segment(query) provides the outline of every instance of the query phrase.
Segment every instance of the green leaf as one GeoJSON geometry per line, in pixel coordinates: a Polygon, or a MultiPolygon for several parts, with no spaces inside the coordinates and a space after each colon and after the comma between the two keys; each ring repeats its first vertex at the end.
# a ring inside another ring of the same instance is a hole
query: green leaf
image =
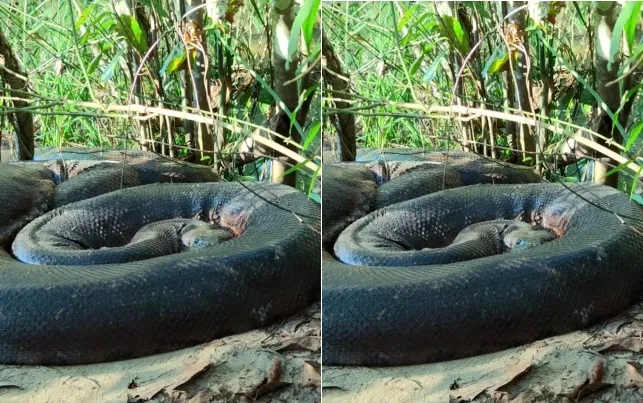
{"type": "Polygon", "coordinates": [[[303,105],[304,101],[312,95],[319,87],[319,83],[316,83],[316,84],[308,88],[303,94],[299,96],[299,100],[298,104],[294,110],[292,111],[293,116],[291,116],[291,128],[294,121],[296,119],[296,115],[303,105]]]}
{"type": "Polygon", "coordinates": [[[503,58],[497,59],[493,61],[488,71],[488,74],[494,74],[502,70],[508,62],[510,60],[506,54],[503,58]]]}
{"type": "Polygon", "coordinates": [[[486,20],[491,20],[492,18],[485,8],[485,2],[475,1],[466,1],[465,4],[471,7],[475,8],[482,18],[486,20]]]}
{"type": "Polygon", "coordinates": [[[103,55],[103,52],[101,52],[92,60],[87,69],[87,74],[90,75],[96,70],[101,59],[103,55]]]}
{"type": "Polygon", "coordinates": [[[308,131],[308,133],[305,141],[302,146],[302,147],[305,151],[308,147],[317,136],[320,130],[321,125],[321,121],[317,121],[312,124],[312,125],[308,131]]]}
{"type": "Polygon", "coordinates": [[[160,0],[141,0],[141,3],[151,8],[158,13],[159,16],[163,18],[169,18],[169,14],[165,11],[162,4],[160,0]]]}
{"type": "Polygon", "coordinates": [[[435,77],[437,72],[437,70],[440,66],[444,57],[444,52],[437,57],[435,59],[427,71],[424,76],[424,80],[428,82],[432,82],[435,77]]]}
{"type": "MultiPolygon", "coordinates": [[[[404,14],[400,19],[397,26],[397,31],[400,32],[403,30],[410,19],[417,9],[417,4],[415,4],[408,8],[404,14]]],[[[403,7],[402,3],[399,7],[403,7]]]]}
{"type": "Polygon", "coordinates": [[[627,168],[628,164],[627,163],[623,163],[605,173],[606,174],[602,177],[604,178],[612,175],[627,168]]]}
{"type": "Polygon", "coordinates": [[[82,45],[86,44],[87,42],[97,36],[97,32],[104,31],[109,31],[115,22],[112,17],[112,13],[108,12],[101,12],[95,16],[94,15],[92,27],[93,26],[97,27],[92,30],[86,30],[79,38],[79,44],[82,45]],[[106,21],[103,21],[106,17],[110,18],[106,21]]]}
{"type": "MultiPolygon", "coordinates": [[[[433,13],[428,11],[421,14],[416,18],[415,23],[416,26],[422,24],[427,17],[432,17],[433,15],[433,13]]],[[[431,20],[429,21],[435,24],[435,21],[431,20]]]]}
{"type": "Polygon", "coordinates": [[[412,30],[408,30],[406,34],[400,40],[400,45],[401,47],[405,47],[410,43],[411,39],[415,36],[413,31],[412,30]]]}
{"type": "Polygon", "coordinates": [[[307,163],[312,161],[312,159],[307,159],[297,164],[285,171],[282,175],[282,177],[294,172],[300,169],[306,165],[307,163]]]}
{"type": "Polygon", "coordinates": [[[502,70],[509,61],[509,58],[506,47],[502,46],[496,48],[496,49],[491,56],[487,61],[482,71],[483,78],[494,74],[502,70]]]}
{"type": "Polygon", "coordinates": [[[425,53],[423,52],[418,59],[414,61],[409,70],[409,75],[411,76],[413,75],[417,72],[420,67],[423,60],[425,56],[425,53]]]}
{"type": "Polygon", "coordinates": [[[634,37],[635,30],[638,20],[642,1],[631,1],[625,3],[614,26],[610,46],[609,64],[611,64],[614,60],[615,55],[617,54],[620,48],[620,42],[623,34],[625,31],[626,40],[628,40],[628,45],[631,47],[634,37]]]}
{"type": "MultiPolygon", "coordinates": [[[[321,197],[317,194],[311,192],[308,197],[318,204],[321,204],[321,197]]],[[[310,182],[313,183],[315,182],[310,182]]]]}
{"type": "Polygon", "coordinates": [[[317,21],[318,16],[318,12],[320,5],[320,0],[317,0],[313,2],[311,11],[308,13],[308,17],[302,25],[302,30],[304,38],[304,42],[306,43],[307,49],[311,47],[313,37],[314,27],[317,21]]]}
{"type": "Polygon", "coordinates": [[[320,173],[321,169],[321,165],[318,165],[318,166],[312,177],[309,185],[308,194],[311,199],[320,204],[321,204],[321,200],[320,195],[313,193],[314,187],[316,180],[320,173]]]}
{"type": "Polygon", "coordinates": [[[288,46],[287,65],[291,60],[292,56],[296,53],[300,33],[302,33],[307,47],[309,47],[312,42],[313,30],[317,18],[317,14],[321,0],[306,0],[305,2],[298,12],[292,25],[288,46]]]}
{"type": "Polygon", "coordinates": [[[631,49],[632,49],[635,37],[636,29],[639,19],[639,14],[643,5],[643,1],[638,1],[634,2],[626,2],[626,8],[632,7],[630,18],[626,22],[624,26],[624,31],[627,45],[631,49]]]}
{"type": "Polygon", "coordinates": [[[407,46],[410,42],[416,38],[420,40],[424,39],[423,35],[431,31],[435,27],[436,23],[435,21],[431,20],[423,25],[422,24],[427,17],[432,16],[432,14],[428,12],[424,12],[417,17],[414,22],[413,26],[408,29],[406,34],[401,38],[400,43],[401,46],[407,46]]]}
{"type": "Polygon", "coordinates": [[[276,96],[273,96],[270,89],[267,87],[263,85],[261,85],[261,89],[259,90],[259,94],[257,100],[258,100],[260,104],[267,105],[271,105],[275,102],[276,96]]]}
{"type": "Polygon", "coordinates": [[[165,76],[178,71],[183,64],[187,59],[186,50],[184,45],[181,43],[174,47],[170,53],[165,59],[162,67],[160,71],[160,76],[165,76]]]}
{"type": "Polygon", "coordinates": [[[629,151],[632,146],[633,145],[643,129],[643,121],[642,121],[632,128],[625,146],[625,151],[629,151]]]}
{"type": "Polygon", "coordinates": [[[628,102],[632,96],[636,96],[638,92],[642,87],[643,89],[643,82],[640,83],[629,90],[628,90],[623,98],[624,99],[623,102],[624,103],[628,102]]]}
{"type": "Polygon", "coordinates": [[[107,31],[111,29],[112,27],[116,22],[114,16],[115,15],[110,12],[105,11],[101,13],[95,18],[97,22],[100,22],[100,29],[107,31]],[[101,21],[105,19],[107,20],[105,21],[101,21]]]}
{"type": "Polygon", "coordinates": [[[93,35],[93,32],[89,30],[87,30],[79,37],[78,42],[79,45],[85,45],[93,35]]]}
{"type": "Polygon", "coordinates": [[[422,29],[420,30],[423,30],[427,32],[431,32],[438,26],[438,22],[432,19],[422,25],[422,29]]]}
{"type": "Polygon", "coordinates": [[[633,87],[628,90],[622,98],[620,105],[615,113],[616,114],[620,113],[627,104],[631,97],[636,96],[638,93],[639,89],[643,88],[643,82],[642,82],[633,87]]]}
{"type": "Polygon", "coordinates": [[[423,48],[423,52],[426,54],[430,53],[433,49],[435,45],[435,43],[426,43],[423,48]]]}
{"type": "Polygon", "coordinates": [[[137,50],[142,54],[146,53],[149,48],[148,43],[147,36],[136,19],[129,15],[119,15],[115,17],[119,20],[113,27],[115,31],[123,37],[131,47],[137,50]]]}
{"type": "Polygon", "coordinates": [[[318,89],[320,84],[318,83],[316,83],[308,88],[300,97],[300,103],[302,103],[308,98],[318,89]]]}
{"type": "Polygon", "coordinates": [[[105,81],[110,81],[114,74],[115,70],[118,65],[120,58],[124,55],[125,51],[125,49],[121,49],[117,54],[111,61],[104,71],[102,75],[101,74],[101,79],[105,81]]]}
{"type": "Polygon", "coordinates": [[[442,16],[440,18],[442,22],[436,26],[441,35],[462,54],[468,53],[470,49],[470,45],[468,41],[468,36],[465,32],[462,26],[456,18],[449,16],[442,16]]]}
{"type": "Polygon", "coordinates": [[[78,18],[75,24],[75,30],[78,31],[89,17],[94,9],[97,7],[97,3],[93,3],[95,4],[92,4],[84,10],[78,18]]]}
{"type": "Polygon", "coordinates": [[[110,42],[103,42],[99,44],[99,49],[100,47],[101,52],[106,52],[111,50],[114,48],[114,44],[110,42]]]}

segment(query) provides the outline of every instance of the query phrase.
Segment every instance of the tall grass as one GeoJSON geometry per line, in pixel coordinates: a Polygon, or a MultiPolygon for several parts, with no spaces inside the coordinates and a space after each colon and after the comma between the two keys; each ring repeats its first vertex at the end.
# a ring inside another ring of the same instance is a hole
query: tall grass
{"type": "MultiPolygon", "coordinates": [[[[500,2],[462,2],[466,15],[478,25],[479,36],[473,36],[465,20],[460,24],[445,28],[443,4],[431,2],[326,2],[323,11],[323,30],[348,72],[354,95],[351,108],[358,125],[358,147],[409,147],[429,149],[460,147],[463,127],[474,133],[479,153],[492,134],[500,157],[505,158],[510,155],[511,142],[504,121],[494,119],[492,128],[487,127],[483,116],[428,112],[431,107],[460,104],[471,107],[479,107],[523,118],[525,114],[507,107],[506,58],[503,65],[503,54],[507,53],[501,29],[503,21],[500,2]],[[467,62],[459,77],[453,64],[454,56],[460,54],[467,62]],[[458,101],[454,89],[456,81],[464,86],[462,97],[458,101]],[[469,43],[460,43],[457,35],[462,30],[469,43]]],[[[592,62],[593,28],[589,15],[591,3],[567,2],[557,13],[553,24],[533,19],[528,21],[529,75],[532,91],[532,104],[539,120],[564,130],[548,132],[546,153],[556,153],[558,145],[576,130],[570,124],[586,127],[597,112],[597,105],[602,102],[594,87],[596,75],[592,62]],[[540,47],[549,60],[554,88],[547,115],[541,114],[540,105],[543,81],[548,78],[539,59],[540,47]]],[[[643,111],[639,85],[623,96],[636,98],[625,134],[625,142],[631,139],[631,148],[621,154],[643,167],[641,151],[642,138],[632,139],[639,134],[643,111]]],[[[563,172],[547,172],[551,175],[562,175],[571,180],[581,180],[577,173],[584,171],[585,159],[563,172]]],[[[643,41],[639,32],[631,54],[633,64],[637,52],[643,52],[643,41]]],[[[330,113],[334,112],[333,95],[327,93],[323,103],[330,113]]],[[[329,135],[334,134],[334,128],[325,121],[324,130],[329,135]]]]}
{"type": "MultiPolygon", "coordinates": [[[[144,124],[150,124],[157,143],[168,142],[168,134],[183,156],[187,151],[186,136],[181,119],[166,119],[133,112],[105,112],[99,107],[92,108],[87,105],[127,105],[137,102],[131,95],[137,95],[139,101],[146,105],[188,112],[198,112],[185,106],[185,80],[180,69],[172,72],[172,63],[176,63],[184,46],[181,34],[178,1],[156,0],[137,2],[144,12],[155,17],[159,27],[145,27],[145,19],[137,17],[146,42],[143,49],[153,49],[146,55],[139,51],[144,63],[140,75],[135,76],[136,68],[130,57],[134,41],[122,27],[113,2],[78,0],[35,1],[26,0],[19,2],[0,2],[0,20],[3,24],[3,30],[28,77],[29,91],[33,97],[37,144],[45,146],[137,147],[140,127],[144,124]],[[134,94],[134,77],[141,85],[141,93],[134,94]],[[54,104],[51,108],[40,109],[41,104],[54,104]]],[[[205,32],[208,48],[208,82],[211,87],[212,101],[217,102],[217,90],[224,80],[230,87],[229,108],[224,117],[219,106],[215,107],[215,116],[235,130],[228,130],[224,154],[232,158],[245,135],[257,129],[247,123],[261,126],[267,122],[277,100],[271,94],[271,45],[272,29],[269,15],[270,7],[267,1],[246,0],[233,17],[233,22],[207,22],[205,32]],[[218,59],[217,48],[223,57],[218,59]]],[[[306,142],[305,156],[319,153],[320,135],[311,128],[320,118],[318,101],[310,113],[304,132],[314,137],[306,142]]],[[[243,173],[258,179],[262,174],[256,170],[270,160],[268,156],[243,173]]],[[[10,131],[11,127],[6,120],[0,120],[0,130],[10,131]]],[[[239,174],[234,166],[230,166],[230,176],[239,174]]],[[[301,171],[310,179],[313,173],[301,171]]]]}

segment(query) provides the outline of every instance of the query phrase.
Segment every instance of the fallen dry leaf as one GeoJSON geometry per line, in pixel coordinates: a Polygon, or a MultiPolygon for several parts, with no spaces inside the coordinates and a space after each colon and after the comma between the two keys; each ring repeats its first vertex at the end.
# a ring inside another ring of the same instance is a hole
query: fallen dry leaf
{"type": "Polygon", "coordinates": [[[282,364],[280,360],[275,360],[272,367],[270,372],[263,380],[263,381],[244,394],[246,397],[254,401],[261,396],[278,388],[289,384],[289,383],[281,381],[283,373],[282,364]]]}
{"type": "Polygon", "coordinates": [[[208,388],[201,390],[188,401],[187,403],[209,403],[214,401],[216,394],[217,396],[217,391],[215,391],[209,388],[208,388]]]}
{"type": "Polygon", "coordinates": [[[491,394],[492,399],[494,403],[509,403],[511,400],[511,395],[507,392],[500,391],[496,391],[491,394]]]}
{"type": "Polygon", "coordinates": [[[514,398],[513,399],[510,393],[506,392],[497,391],[492,394],[492,398],[494,403],[535,403],[541,401],[547,401],[542,394],[538,393],[531,389],[526,389],[528,390],[523,391],[514,398]]]}
{"type": "Polygon", "coordinates": [[[622,337],[613,339],[597,344],[587,347],[593,350],[600,352],[615,351],[631,351],[639,353],[643,351],[643,339],[638,337],[622,337]]]}
{"type": "Polygon", "coordinates": [[[604,361],[601,360],[596,362],[587,379],[581,384],[574,387],[571,392],[567,394],[568,398],[576,402],[577,402],[584,397],[590,395],[607,387],[612,386],[612,384],[606,383],[603,382],[604,370],[604,361]]]}
{"type": "Polygon", "coordinates": [[[269,348],[274,350],[278,352],[294,350],[302,350],[319,351],[320,347],[320,338],[316,336],[303,336],[301,337],[296,337],[279,342],[268,346],[269,348]]]}
{"type": "Polygon", "coordinates": [[[173,403],[185,403],[189,400],[189,396],[186,391],[174,390],[169,393],[170,402],[173,403]]]}
{"type": "Polygon", "coordinates": [[[487,390],[494,392],[500,388],[530,372],[533,367],[532,364],[527,364],[526,362],[522,362],[505,369],[504,373],[499,373],[498,376],[491,377],[491,379],[486,380],[466,386],[453,389],[458,393],[452,393],[449,398],[453,401],[471,401],[487,390]]]}
{"type": "Polygon", "coordinates": [[[625,327],[633,323],[634,318],[623,315],[616,318],[614,318],[609,322],[602,326],[601,331],[609,334],[613,336],[617,334],[625,327]]]}
{"type": "Polygon", "coordinates": [[[310,386],[317,387],[321,386],[321,377],[319,373],[317,368],[310,362],[306,361],[303,366],[303,371],[302,375],[303,375],[302,387],[308,387],[310,386]]]}
{"type": "Polygon", "coordinates": [[[595,383],[600,382],[603,380],[604,372],[604,362],[602,361],[598,361],[594,366],[591,371],[589,375],[589,379],[590,383],[595,383]]]}
{"type": "Polygon", "coordinates": [[[306,329],[312,323],[313,319],[309,317],[305,317],[303,318],[296,318],[295,320],[291,320],[280,326],[279,331],[288,335],[292,337],[301,329],[306,329]]]}
{"type": "Polygon", "coordinates": [[[515,398],[511,400],[510,399],[510,403],[534,403],[538,401],[542,401],[543,400],[543,396],[535,391],[530,389],[527,390],[522,392],[515,398]]]}
{"type": "Polygon", "coordinates": [[[643,387],[643,376],[641,373],[642,366],[638,363],[630,361],[626,363],[625,372],[625,378],[624,387],[629,388],[639,388],[643,387]]]}
{"type": "Polygon", "coordinates": [[[183,367],[180,372],[171,378],[164,377],[163,374],[154,378],[154,380],[146,384],[140,380],[133,384],[139,384],[131,390],[128,394],[128,402],[136,402],[148,400],[163,390],[172,391],[195,377],[207,371],[210,367],[209,361],[202,361],[183,367]]]}

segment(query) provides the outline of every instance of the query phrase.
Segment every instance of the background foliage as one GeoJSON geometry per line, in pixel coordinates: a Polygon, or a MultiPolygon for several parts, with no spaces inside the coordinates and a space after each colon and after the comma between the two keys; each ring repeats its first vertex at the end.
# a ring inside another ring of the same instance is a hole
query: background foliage
{"type": "MultiPolygon", "coordinates": [[[[208,17],[202,27],[204,42],[200,43],[198,33],[186,29],[186,8],[190,9],[191,2],[164,0],[119,1],[62,0],[34,1],[0,2],[0,18],[5,36],[9,41],[27,79],[36,128],[36,143],[47,146],[83,146],[116,148],[141,146],[172,157],[195,160],[189,153],[197,147],[189,142],[190,120],[162,112],[150,113],[135,109],[108,110],[107,106],[141,105],[214,117],[223,123],[211,130],[222,133],[224,138],[218,161],[197,157],[195,162],[222,165],[217,168],[232,176],[240,174],[258,179],[266,176],[265,163],[272,157],[258,158],[243,169],[235,165],[235,154],[246,135],[267,124],[280,100],[274,90],[272,50],[274,38],[271,3],[266,0],[238,0],[210,2],[207,6],[208,17]],[[205,50],[206,78],[210,100],[210,111],[192,107],[186,89],[190,58],[193,62],[201,50],[205,50]]],[[[318,19],[319,1],[306,1],[302,5],[291,40],[290,54],[299,50],[302,62],[297,73],[301,74],[318,57],[320,45],[313,32],[318,19]]],[[[315,100],[304,126],[299,127],[303,143],[295,150],[312,162],[319,149],[319,101],[315,100]]],[[[6,140],[12,127],[5,118],[11,110],[11,98],[5,95],[2,102],[8,112],[0,115],[0,127],[6,140]]],[[[308,97],[319,97],[314,83],[308,88],[292,85],[300,95],[300,104],[308,97]]],[[[308,168],[301,179],[308,185],[314,175],[308,168]]]]}
{"type": "MultiPolygon", "coordinates": [[[[505,2],[336,2],[323,3],[323,25],[325,36],[341,62],[350,83],[349,107],[340,112],[335,107],[340,95],[327,87],[324,98],[324,133],[337,133],[336,127],[326,117],[348,111],[355,116],[357,127],[357,144],[367,147],[414,147],[428,149],[463,148],[495,158],[533,164],[520,158],[516,129],[505,120],[474,113],[458,114],[438,107],[458,106],[496,112],[519,118],[538,116],[538,121],[560,128],[557,132],[535,127],[536,135],[542,133],[545,144],[539,152],[541,160],[538,168],[550,177],[581,180],[592,173],[585,166],[594,158],[587,153],[569,165],[555,157],[563,151],[568,136],[580,128],[589,128],[603,102],[599,88],[600,74],[594,64],[597,16],[596,8],[613,2],[551,2],[535,3],[510,2],[528,12],[522,42],[507,14],[512,5],[505,2]],[[513,74],[520,59],[526,55],[526,75],[531,111],[511,103],[518,85],[513,74]]],[[[622,80],[608,88],[616,90],[618,108],[611,111],[616,118],[630,100],[634,102],[629,118],[622,128],[614,127],[623,133],[622,147],[617,150],[626,160],[642,167],[641,138],[643,111],[640,94],[643,58],[641,2],[628,2],[623,6],[617,5],[617,18],[609,49],[612,59],[622,53],[617,75],[630,77],[633,83],[629,89],[622,80]]]]}

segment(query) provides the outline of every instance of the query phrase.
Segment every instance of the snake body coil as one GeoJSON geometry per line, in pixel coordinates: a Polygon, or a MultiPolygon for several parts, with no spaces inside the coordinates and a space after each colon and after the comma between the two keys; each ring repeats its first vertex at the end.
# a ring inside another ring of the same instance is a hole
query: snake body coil
{"type": "MultiPolygon", "coordinates": [[[[297,312],[319,298],[319,207],[298,191],[282,185],[255,183],[200,183],[152,184],[115,190],[110,183],[94,179],[92,191],[102,195],[67,204],[52,210],[58,190],[48,170],[36,162],[27,167],[0,163],[0,362],[7,364],[79,364],[129,358],[172,350],[263,326],[297,312]]],[[[84,181],[82,173],[76,178],[79,185],[84,181]]],[[[132,172],[140,176],[140,168],[132,172]]]]}
{"type": "MultiPolygon", "coordinates": [[[[393,184],[404,176],[382,180],[381,169],[367,163],[324,167],[324,185],[323,322],[323,358],[325,364],[358,365],[402,365],[452,359],[495,351],[585,327],[616,314],[640,299],[643,288],[643,215],[641,208],[615,189],[596,185],[562,184],[492,184],[464,186],[457,174],[450,180],[444,173],[428,180],[423,176],[427,195],[421,196],[417,188],[406,197],[403,186],[393,184]],[[505,235],[508,223],[517,223],[534,232],[505,235]],[[493,245],[500,242],[499,250],[490,252],[480,245],[493,245]],[[483,232],[466,233],[472,227],[488,225],[483,232]],[[384,187],[387,183],[394,189],[394,203],[384,187]],[[502,253],[508,238],[514,238],[509,252],[502,253]],[[532,246],[522,248],[525,239],[537,240],[532,246]]],[[[407,183],[418,178],[400,180],[407,183]]],[[[453,167],[457,171],[470,169],[453,167]]]]}

